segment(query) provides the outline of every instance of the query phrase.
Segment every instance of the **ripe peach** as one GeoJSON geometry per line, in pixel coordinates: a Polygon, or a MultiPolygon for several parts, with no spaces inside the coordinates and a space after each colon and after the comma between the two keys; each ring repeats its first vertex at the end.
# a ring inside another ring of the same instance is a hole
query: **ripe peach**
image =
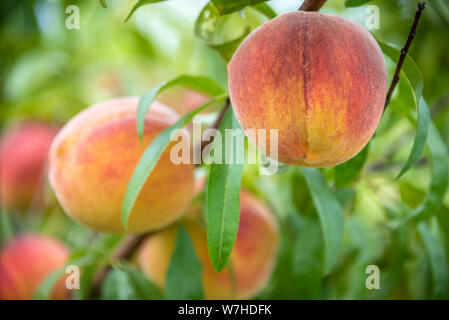
{"type": "MultiPolygon", "coordinates": [[[[43,282],[46,278],[59,269],[64,267],[68,260],[69,254],[68,250],[62,243],[55,239],[49,237],[37,235],[23,235],[11,241],[0,253],[0,300],[25,300],[32,299],[36,290],[43,282]]],[[[63,278],[54,286],[51,296],[52,299],[67,299],[69,294],[65,286],[65,281],[63,278]]]]}
{"type": "MultiPolygon", "coordinates": [[[[387,79],[386,67],[382,53],[374,38],[361,26],[341,17],[312,12],[298,11],[284,14],[266,23],[257,29],[242,42],[229,63],[229,87],[232,104],[237,118],[251,142],[256,145],[256,136],[248,129],[278,129],[278,160],[285,163],[311,167],[325,167],[337,165],[355,156],[367,143],[374,133],[382,114],[386,97],[387,79]]],[[[257,141],[259,148],[269,148],[269,135],[267,131],[267,141],[257,141]]]]}
{"type": "MultiPolygon", "coordinates": [[[[277,223],[268,208],[257,199],[246,193],[241,193],[241,215],[237,238],[230,258],[235,276],[235,295],[233,295],[233,283],[229,267],[227,267],[219,273],[215,272],[209,260],[206,230],[196,219],[185,219],[185,225],[194,245],[196,253],[203,266],[203,285],[206,299],[228,299],[232,298],[243,299],[253,297],[263,289],[270,277],[276,261],[279,242],[279,232],[277,223]]],[[[149,237],[143,244],[138,253],[138,263],[143,273],[158,286],[163,287],[165,282],[165,278],[174,248],[174,242],[176,234],[176,228],[172,227],[149,237]]]]}
{"type": "Polygon", "coordinates": [[[11,210],[25,210],[32,204],[42,204],[42,195],[44,176],[44,172],[48,151],[52,141],[56,133],[55,129],[46,124],[33,122],[19,124],[13,127],[5,133],[0,142],[0,199],[2,204],[7,208],[11,210]]]}
{"type": "MultiPolygon", "coordinates": [[[[87,108],[69,121],[56,137],[50,151],[49,170],[50,182],[65,212],[81,223],[99,232],[116,233],[123,233],[124,229],[121,222],[121,205],[131,176],[138,161],[146,148],[159,133],[177,120],[177,114],[169,108],[158,102],[153,103],[146,117],[143,143],[139,142],[136,131],[136,112],[139,99],[134,97],[126,97],[106,101],[87,108]]],[[[139,233],[162,228],[178,219],[188,205],[193,195],[193,186],[194,182],[193,165],[181,164],[175,166],[170,159],[170,146],[163,154],[141,191],[131,213],[128,225],[128,233],[139,233]]],[[[189,134],[182,130],[183,135],[189,134]]]]}

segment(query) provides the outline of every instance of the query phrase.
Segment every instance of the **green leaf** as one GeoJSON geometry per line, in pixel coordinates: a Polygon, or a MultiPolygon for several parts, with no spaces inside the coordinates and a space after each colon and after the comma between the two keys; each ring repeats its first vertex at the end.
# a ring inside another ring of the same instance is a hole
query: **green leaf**
{"type": "Polygon", "coordinates": [[[213,3],[221,15],[224,15],[239,11],[243,9],[248,6],[252,6],[261,3],[268,1],[269,0],[212,0],[211,2],[213,3]]]}
{"type": "Polygon", "coordinates": [[[431,122],[427,142],[429,147],[432,159],[432,174],[428,192],[423,204],[415,210],[412,216],[414,221],[417,222],[421,221],[429,217],[433,216],[441,209],[446,192],[448,187],[449,171],[447,163],[448,155],[447,148],[438,131],[434,124],[431,122]]]}
{"type": "Polygon", "coordinates": [[[268,4],[264,3],[260,3],[253,6],[251,6],[251,8],[262,14],[267,18],[270,20],[276,17],[277,15],[277,14],[268,4]]]}
{"type": "Polygon", "coordinates": [[[133,7],[126,18],[125,17],[125,22],[127,22],[137,9],[144,5],[149,4],[165,1],[167,0],[139,0],[133,7]]]}
{"type": "Polygon", "coordinates": [[[415,139],[410,153],[406,162],[397,177],[398,179],[409,170],[412,166],[418,159],[422,153],[427,139],[429,125],[430,123],[430,112],[424,100],[421,100],[418,106],[418,120],[417,131],[415,139]]]}
{"type": "Polygon", "coordinates": [[[172,132],[183,127],[193,119],[193,117],[214,103],[227,98],[227,94],[222,94],[217,96],[216,96],[206,103],[185,115],[174,124],[163,131],[157,136],[147,148],[140,159],[129,182],[122,204],[122,224],[126,230],[128,220],[135,202],[143,186],[147,180],[162,154],[169,144],[172,132]]]}
{"type": "Polygon", "coordinates": [[[212,163],[207,183],[206,206],[207,226],[208,230],[207,234],[209,253],[213,268],[218,272],[226,266],[237,236],[240,214],[240,193],[242,174],[244,165],[238,163],[237,159],[232,159],[238,150],[232,139],[225,139],[227,129],[232,129],[233,133],[243,133],[234,115],[232,108],[229,108],[224,116],[219,128],[219,132],[221,136],[216,136],[213,143],[213,148],[217,147],[223,149],[221,163],[212,163]],[[226,148],[221,148],[224,144],[226,148]]]}
{"type": "Polygon", "coordinates": [[[323,237],[319,222],[315,219],[307,219],[300,231],[293,248],[293,252],[292,267],[294,272],[298,278],[295,278],[295,282],[299,290],[305,299],[321,299],[321,291],[323,268],[323,237]]]}
{"type": "Polygon", "coordinates": [[[107,1],[105,0],[100,0],[100,4],[103,8],[107,8],[108,6],[107,5],[107,1]]]}
{"type": "Polygon", "coordinates": [[[50,298],[53,288],[58,280],[64,275],[65,271],[65,267],[63,267],[53,272],[47,277],[45,279],[38,287],[34,294],[33,299],[36,300],[46,300],[50,299],[50,298]]]}
{"type": "Polygon", "coordinates": [[[213,40],[215,34],[217,30],[217,26],[220,20],[221,20],[219,11],[212,2],[209,2],[203,9],[200,13],[195,23],[195,35],[201,39],[210,47],[217,51],[223,59],[227,62],[230,60],[233,54],[243,40],[251,31],[249,26],[245,27],[241,35],[236,38],[226,42],[218,43],[213,40]]]}
{"type": "Polygon", "coordinates": [[[114,268],[109,271],[106,277],[102,286],[101,291],[100,298],[103,300],[132,300],[136,298],[135,295],[133,284],[130,278],[127,273],[119,268],[114,268]]]}
{"type": "Polygon", "coordinates": [[[147,300],[159,300],[163,298],[161,291],[151,282],[137,269],[131,265],[123,267],[128,273],[129,277],[133,283],[135,292],[138,299],[147,300]]]}
{"type": "Polygon", "coordinates": [[[206,44],[213,49],[215,49],[226,62],[230,61],[234,53],[237,49],[241,42],[247,37],[251,30],[249,26],[246,26],[240,36],[230,41],[225,42],[220,44],[216,44],[208,43],[206,44]]]}
{"type": "Polygon", "coordinates": [[[203,299],[202,270],[202,266],[195,252],[193,244],[187,232],[183,226],[179,224],[175,243],[175,247],[169,266],[166,277],[165,293],[167,299],[175,300],[196,299],[203,299]]]}
{"type": "MultiPolygon", "coordinates": [[[[411,152],[406,162],[397,177],[398,179],[407,172],[418,159],[424,148],[427,137],[430,120],[430,115],[429,110],[426,104],[421,102],[421,98],[423,86],[423,80],[422,75],[418,67],[411,57],[407,55],[404,61],[401,72],[401,79],[399,84],[400,90],[399,99],[403,100],[400,102],[405,103],[407,107],[411,107],[407,104],[413,104],[413,109],[417,109],[418,113],[418,120],[417,131],[411,152]],[[407,94],[409,91],[411,85],[413,101],[409,99],[407,94]],[[404,95],[403,91],[406,91],[405,96],[404,95]]],[[[398,63],[400,57],[401,51],[389,45],[377,40],[383,52],[396,63],[398,63]]],[[[410,119],[412,118],[408,110],[404,108],[404,110],[410,119]]]]}
{"type": "MultiPolygon", "coordinates": [[[[407,76],[413,89],[415,96],[415,100],[416,106],[420,100],[422,94],[423,84],[423,79],[422,74],[416,64],[408,54],[405,58],[401,71],[407,76]]],[[[384,54],[388,56],[393,62],[398,63],[401,54],[401,50],[394,47],[390,45],[380,41],[376,39],[378,43],[384,54]]]]}
{"type": "Polygon", "coordinates": [[[417,226],[417,230],[423,243],[429,259],[432,277],[434,298],[441,299],[445,298],[448,292],[449,284],[449,269],[447,263],[445,251],[443,245],[432,234],[426,222],[422,222],[417,226]]]}
{"type": "Polygon", "coordinates": [[[142,140],[143,133],[144,131],[145,117],[152,103],[156,96],[166,89],[178,85],[184,86],[203,93],[210,96],[216,96],[225,92],[222,87],[213,80],[207,77],[184,75],[180,76],[167,82],[162,82],[157,85],[144,94],[140,100],[138,105],[137,118],[137,131],[139,139],[142,140]]]}
{"type": "Polygon", "coordinates": [[[6,243],[13,235],[12,225],[10,219],[9,213],[3,208],[1,208],[0,217],[0,243],[6,243]]]}
{"type": "Polygon", "coordinates": [[[154,286],[150,281],[133,266],[127,264],[125,265],[115,266],[107,275],[101,289],[100,298],[104,300],[145,300],[162,299],[162,295],[159,289],[154,286]]]}
{"type": "Polygon", "coordinates": [[[359,174],[363,168],[367,158],[369,151],[369,142],[357,155],[348,161],[335,167],[335,183],[336,187],[341,188],[346,186],[354,180],[359,174]]]}
{"type": "Polygon", "coordinates": [[[313,202],[317,211],[320,220],[324,243],[324,267],[323,274],[326,275],[330,273],[337,260],[340,246],[342,240],[344,225],[344,219],[343,210],[338,201],[334,193],[331,192],[323,176],[319,170],[314,168],[304,168],[303,172],[312,197],[313,202]]]}
{"type": "Polygon", "coordinates": [[[345,0],[345,6],[346,8],[355,7],[361,6],[371,1],[372,0],[345,0]]]}

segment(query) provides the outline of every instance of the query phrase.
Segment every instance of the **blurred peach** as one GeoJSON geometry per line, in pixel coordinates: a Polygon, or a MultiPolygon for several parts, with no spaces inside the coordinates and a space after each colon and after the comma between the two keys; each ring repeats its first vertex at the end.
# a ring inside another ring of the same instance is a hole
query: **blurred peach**
{"type": "Polygon", "coordinates": [[[0,198],[3,206],[11,210],[25,210],[32,204],[42,204],[43,196],[42,198],[43,184],[45,177],[44,170],[49,149],[56,132],[54,128],[47,124],[34,122],[28,122],[14,126],[6,131],[3,136],[0,143],[0,198]]]}
{"type": "MultiPolygon", "coordinates": [[[[46,278],[59,269],[65,266],[69,256],[69,251],[59,240],[45,236],[35,235],[24,235],[16,238],[6,245],[0,253],[0,299],[5,300],[27,300],[32,299],[36,291],[46,278]]],[[[64,279],[62,277],[56,284],[51,294],[51,299],[65,299],[69,298],[69,292],[66,288],[64,279]]]]}
{"type": "MultiPolygon", "coordinates": [[[[215,272],[209,260],[206,229],[195,219],[186,219],[184,224],[191,238],[197,255],[202,264],[203,270],[203,285],[206,299],[245,299],[254,297],[264,288],[270,278],[276,261],[279,244],[279,231],[277,222],[268,208],[260,200],[249,194],[242,191],[241,198],[241,214],[237,238],[230,258],[235,277],[235,287],[229,266],[219,273],[215,272]]],[[[149,237],[143,244],[138,253],[138,263],[143,273],[158,286],[164,287],[166,275],[173,251],[177,227],[172,227],[149,237]]]]}

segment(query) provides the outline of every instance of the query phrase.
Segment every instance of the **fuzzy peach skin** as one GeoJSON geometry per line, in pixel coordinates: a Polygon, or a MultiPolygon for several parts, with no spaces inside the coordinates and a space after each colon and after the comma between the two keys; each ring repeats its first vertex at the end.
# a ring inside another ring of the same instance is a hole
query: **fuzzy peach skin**
{"type": "Polygon", "coordinates": [[[242,42],[228,65],[230,98],[237,118],[251,142],[260,149],[269,148],[269,135],[267,131],[267,141],[256,142],[256,138],[249,129],[278,129],[278,156],[273,158],[285,163],[311,167],[327,167],[337,165],[355,156],[367,143],[375,132],[383,111],[386,96],[387,82],[387,72],[382,52],[372,35],[361,26],[341,17],[313,12],[298,11],[284,14],[260,26],[242,42]]]}
{"type": "MultiPolygon", "coordinates": [[[[145,149],[158,134],[176,121],[178,117],[176,113],[161,103],[154,102],[145,120],[143,143],[139,142],[136,129],[136,113],[139,99],[135,97],[124,97],[110,100],[94,105],[84,110],[69,121],[56,137],[50,151],[49,168],[49,179],[58,199],[66,213],[79,222],[99,232],[112,233],[125,233],[121,221],[121,209],[123,198],[134,169],[145,149]]],[[[140,192],[130,216],[127,233],[141,233],[162,228],[172,223],[181,216],[193,197],[194,181],[193,164],[184,164],[174,165],[170,159],[171,144],[163,154],[140,192]]],[[[181,135],[189,135],[184,129],[181,135]]],[[[183,142],[187,143],[190,138],[186,137],[183,142]]]]}
{"type": "MultiPolygon", "coordinates": [[[[46,278],[59,269],[64,267],[69,258],[69,250],[59,241],[49,237],[37,235],[23,235],[14,239],[1,250],[0,255],[0,300],[28,300],[33,298],[36,290],[43,282],[46,278]]],[[[51,299],[69,299],[69,292],[65,286],[65,281],[62,277],[56,284],[51,294],[51,299]]]]}
{"type": "MultiPolygon", "coordinates": [[[[241,193],[241,215],[237,238],[230,260],[234,268],[236,283],[235,292],[233,293],[233,281],[228,267],[218,273],[214,271],[209,259],[207,244],[207,236],[205,228],[201,225],[197,219],[185,219],[185,225],[193,243],[197,255],[202,264],[203,270],[203,285],[206,299],[247,299],[255,296],[264,288],[271,276],[276,261],[279,244],[279,232],[277,222],[267,207],[254,197],[246,193],[241,193]]],[[[151,236],[144,242],[138,253],[138,263],[143,273],[157,285],[163,289],[166,275],[173,251],[177,227],[172,227],[151,236]]]]}
{"type": "Polygon", "coordinates": [[[26,210],[31,204],[36,205],[41,205],[43,198],[42,192],[45,179],[44,171],[47,157],[50,146],[53,139],[56,134],[56,130],[49,125],[37,122],[25,122],[12,127],[5,132],[0,142],[0,198],[1,204],[10,210],[15,211],[26,210]]]}

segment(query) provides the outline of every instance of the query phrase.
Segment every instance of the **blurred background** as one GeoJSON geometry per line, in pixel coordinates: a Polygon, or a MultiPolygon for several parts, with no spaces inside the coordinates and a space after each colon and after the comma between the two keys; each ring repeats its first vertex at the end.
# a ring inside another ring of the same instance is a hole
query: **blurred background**
{"type": "MultiPolygon", "coordinates": [[[[204,75],[227,87],[226,62],[193,33],[195,20],[207,1],[197,0],[176,0],[140,7],[129,21],[124,22],[135,1],[107,0],[108,8],[103,8],[98,1],[4,0],[0,2],[0,126],[3,142],[7,134],[22,126],[32,134],[17,135],[8,143],[37,146],[41,143],[44,147],[31,154],[19,153],[11,160],[7,144],[2,142],[2,242],[13,232],[35,232],[57,237],[73,250],[84,250],[95,237],[94,233],[70,220],[62,211],[45,181],[45,155],[54,132],[74,115],[91,104],[113,97],[134,95],[140,96],[157,83],[183,74],[204,75]],[[76,4],[80,11],[80,29],[66,29],[66,7],[76,4]],[[33,157],[35,163],[22,172],[11,173],[10,162],[19,162],[28,157],[33,157]],[[4,180],[13,175],[23,183],[4,180]],[[15,188],[11,195],[7,193],[8,182],[15,188]]],[[[396,213],[392,209],[403,203],[413,209],[421,204],[427,193],[431,172],[427,149],[414,168],[399,180],[394,179],[410,151],[416,130],[408,120],[388,111],[382,121],[376,137],[372,140],[366,166],[358,179],[342,189],[334,185],[334,172],[331,168],[323,171],[344,206],[346,215],[344,241],[336,269],[324,279],[315,275],[313,266],[293,267],[304,262],[295,253],[305,240],[300,231],[312,206],[303,178],[294,168],[272,177],[261,177],[252,165],[245,168],[243,185],[268,202],[281,221],[284,242],[274,276],[260,298],[287,299],[305,298],[346,299],[413,299],[448,298],[447,260],[449,249],[449,241],[434,220],[430,220],[428,231],[432,242],[441,253],[442,265],[434,265],[432,246],[414,228],[392,229],[387,225],[396,213]],[[365,290],[365,267],[372,264],[378,265],[382,271],[380,290],[365,290]],[[283,190],[291,185],[292,194],[283,190]]],[[[409,54],[413,57],[422,72],[424,81],[423,95],[430,107],[433,120],[447,147],[449,139],[449,1],[434,0],[428,2],[409,54]]],[[[374,0],[362,7],[345,9],[343,0],[329,0],[320,12],[341,15],[364,26],[368,16],[367,5],[379,7],[380,29],[369,30],[379,39],[399,47],[404,44],[415,13],[417,0],[374,0]]],[[[234,38],[248,23],[253,29],[267,20],[262,14],[247,8],[243,13],[232,14],[224,20],[220,37],[224,40],[234,38]]],[[[205,97],[180,88],[173,88],[159,98],[182,114],[200,104],[205,97]]],[[[274,0],[267,2],[278,14],[298,9],[301,0],[274,0]]],[[[446,195],[442,211],[449,214],[449,197],[446,195]]],[[[386,58],[390,79],[395,65],[386,58]]],[[[111,237],[107,240],[114,244],[120,237],[111,237]]]]}

